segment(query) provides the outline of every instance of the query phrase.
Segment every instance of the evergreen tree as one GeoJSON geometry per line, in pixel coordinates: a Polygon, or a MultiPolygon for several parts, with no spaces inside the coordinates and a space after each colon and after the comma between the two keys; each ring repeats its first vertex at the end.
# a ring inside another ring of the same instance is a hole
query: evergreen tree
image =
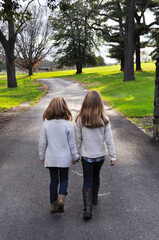
{"type": "Polygon", "coordinates": [[[150,43],[152,48],[153,46],[154,50],[151,53],[152,59],[155,60],[158,58],[159,54],[159,6],[158,6],[155,11],[155,18],[156,24],[154,28],[152,29],[150,39],[151,37],[150,43]]]}
{"type": "Polygon", "coordinates": [[[96,44],[95,31],[89,28],[90,15],[91,9],[89,1],[82,1],[76,0],[78,1],[71,1],[57,10],[53,12],[53,16],[51,18],[51,23],[53,30],[53,36],[54,46],[57,50],[56,54],[56,59],[58,59],[59,66],[61,67],[65,65],[68,66],[76,66],[77,72],[75,73],[79,74],[82,73],[83,66],[94,63],[95,57],[93,52],[94,48],[98,48],[96,44]]]}
{"type": "Polygon", "coordinates": [[[135,42],[136,60],[136,70],[138,71],[142,70],[141,68],[140,51],[141,47],[142,47],[146,46],[147,42],[146,41],[141,43],[140,38],[141,35],[144,35],[149,33],[152,27],[152,26],[156,24],[156,21],[154,21],[148,24],[146,24],[146,11],[148,10],[154,13],[156,8],[159,4],[159,2],[158,2],[154,0],[137,0],[135,6],[135,42]]]}
{"type": "MultiPolygon", "coordinates": [[[[125,25],[126,14],[125,11],[125,1],[113,0],[109,0],[104,2],[101,4],[97,3],[94,13],[94,17],[92,25],[93,28],[102,32],[103,37],[105,41],[109,43],[109,47],[111,47],[109,51],[109,56],[118,60],[121,62],[121,70],[124,70],[124,47],[125,25]]],[[[145,14],[147,10],[154,12],[159,3],[158,1],[152,0],[140,0],[135,2],[135,14],[134,19],[135,17],[134,40],[134,51],[136,51],[136,70],[141,70],[140,49],[146,46],[147,42],[146,41],[141,43],[140,36],[149,33],[152,27],[156,22],[156,21],[151,22],[150,24],[146,24],[146,16],[145,14]]]]}
{"type": "Polygon", "coordinates": [[[97,31],[102,33],[101,37],[110,45],[107,46],[111,47],[109,50],[109,57],[114,58],[120,61],[121,65],[121,71],[125,70],[124,69],[124,44],[125,24],[125,1],[123,0],[122,1],[116,0],[110,0],[106,1],[97,2],[93,9],[92,23],[90,27],[96,30],[97,31]]]}
{"type": "Polygon", "coordinates": [[[115,59],[116,59],[120,62],[121,66],[120,71],[124,71],[124,41],[123,43],[114,45],[112,44],[110,44],[111,48],[109,50],[109,57],[115,59]]]}

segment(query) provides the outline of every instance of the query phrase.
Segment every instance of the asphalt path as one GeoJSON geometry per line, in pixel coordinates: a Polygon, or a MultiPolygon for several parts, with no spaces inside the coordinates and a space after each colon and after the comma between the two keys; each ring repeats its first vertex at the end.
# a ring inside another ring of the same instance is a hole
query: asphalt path
{"type": "Polygon", "coordinates": [[[68,195],[66,199],[65,210],[64,214],[50,214],[49,191],[49,173],[39,161],[38,152],[38,143],[40,132],[42,125],[42,115],[52,98],[58,96],[63,96],[66,100],[74,116],[77,114],[86,91],[80,84],[64,79],[47,79],[42,81],[49,86],[49,92],[34,106],[25,112],[21,114],[5,126],[0,132],[0,240],[99,240],[159,240],[159,145],[153,140],[130,122],[108,106],[106,106],[106,110],[111,122],[117,157],[117,163],[115,167],[111,168],[107,159],[101,171],[101,183],[98,206],[93,207],[93,216],[91,220],[86,222],[83,219],[82,184],[82,173],[81,162],[75,165],[70,167],[69,176],[69,184],[68,195]]]}

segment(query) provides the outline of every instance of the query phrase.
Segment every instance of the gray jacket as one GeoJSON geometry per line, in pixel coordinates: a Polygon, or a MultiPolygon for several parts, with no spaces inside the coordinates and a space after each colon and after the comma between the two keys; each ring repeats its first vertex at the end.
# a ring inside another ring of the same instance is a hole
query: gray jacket
{"type": "Polygon", "coordinates": [[[106,155],[106,146],[107,144],[108,153],[110,160],[114,161],[116,160],[116,156],[112,134],[110,122],[108,124],[98,128],[94,128],[82,127],[81,120],[80,116],[77,121],[75,129],[76,135],[76,141],[77,149],[80,155],[84,157],[93,158],[100,157],[106,155]]]}
{"type": "Polygon", "coordinates": [[[40,160],[45,160],[45,167],[69,167],[71,162],[71,159],[76,160],[79,158],[75,142],[74,132],[73,125],[72,123],[66,120],[60,119],[61,120],[57,120],[53,119],[55,120],[45,120],[45,121],[42,128],[39,143],[39,154],[40,160]]]}

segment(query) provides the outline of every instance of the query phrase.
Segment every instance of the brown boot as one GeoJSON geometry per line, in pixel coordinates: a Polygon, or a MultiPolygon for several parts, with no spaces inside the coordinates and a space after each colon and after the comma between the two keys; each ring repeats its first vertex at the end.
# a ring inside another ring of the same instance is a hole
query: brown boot
{"type": "Polygon", "coordinates": [[[92,192],[91,188],[83,188],[83,195],[84,209],[84,213],[83,218],[86,219],[91,219],[92,215],[92,192]]]}
{"type": "Polygon", "coordinates": [[[51,213],[53,213],[57,212],[58,208],[57,203],[57,201],[53,202],[51,205],[51,210],[50,208],[51,213]]]}
{"type": "Polygon", "coordinates": [[[98,197],[99,185],[97,185],[93,184],[92,187],[92,203],[93,205],[97,205],[98,203],[98,197]]]}
{"type": "Polygon", "coordinates": [[[63,213],[64,211],[64,204],[66,196],[64,195],[59,194],[58,197],[57,206],[58,204],[58,211],[59,213],[63,213]]]}

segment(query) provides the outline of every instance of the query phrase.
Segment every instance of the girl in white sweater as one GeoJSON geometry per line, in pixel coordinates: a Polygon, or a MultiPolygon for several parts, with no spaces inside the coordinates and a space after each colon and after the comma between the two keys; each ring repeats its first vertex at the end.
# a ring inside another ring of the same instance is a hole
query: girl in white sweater
{"type": "Polygon", "coordinates": [[[79,156],[77,150],[75,142],[73,125],[70,121],[72,120],[72,116],[70,111],[65,100],[61,97],[56,97],[58,98],[53,98],[43,115],[43,119],[44,121],[40,137],[39,144],[39,154],[41,162],[49,169],[50,173],[50,193],[51,211],[52,213],[57,211],[61,213],[64,211],[64,204],[65,198],[67,194],[68,182],[68,173],[71,161],[71,158],[75,162],[79,160],[79,156]],[[58,193],[58,185],[60,182],[59,191],[58,193]]]}
{"type": "Polygon", "coordinates": [[[115,163],[116,157],[112,135],[111,129],[110,122],[106,116],[105,113],[103,101],[99,92],[94,90],[88,92],[85,97],[83,102],[79,113],[76,119],[76,139],[77,149],[80,154],[82,158],[83,174],[84,178],[83,185],[83,190],[84,212],[84,219],[90,219],[92,216],[92,203],[97,206],[98,200],[98,194],[100,183],[100,170],[103,164],[105,158],[106,152],[105,143],[106,143],[109,155],[110,160],[110,164],[112,167],[115,163]]]}

